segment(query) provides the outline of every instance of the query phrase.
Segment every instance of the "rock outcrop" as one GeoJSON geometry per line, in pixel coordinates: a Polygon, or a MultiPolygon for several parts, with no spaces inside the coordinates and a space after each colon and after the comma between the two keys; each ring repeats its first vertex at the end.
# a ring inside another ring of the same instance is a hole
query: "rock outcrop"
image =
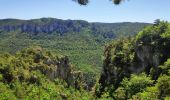
{"type": "Polygon", "coordinates": [[[80,20],[64,20],[52,18],[39,18],[41,19],[24,20],[12,19],[8,19],[0,20],[0,30],[9,32],[10,31],[16,31],[16,30],[22,33],[27,33],[32,36],[36,36],[39,34],[56,34],[60,36],[63,36],[64,34],[71,33],[75,33],[86,32],[87,29],[91,34],[92,34],[96,36],[101,36],[104,38],[112,39],[117,37],[118,35],[119,37],[119,33],[125,34],[129,35],[131,31],[133,34],[136,33],[142,28],[147,25],[150,25],[147,23],[90,23],[86,21],[80,20]],[[128,30],[129,30],[128,33],[124,33],[127,32],[123,30],[129,27],[128,30]],[[122,28],[122,30],[119,29],[122,28]]]}
{"type": "Polygon", "coordinates": [[[74,87],[78,89],[80,88],[80,84],[81,86],[83,81],[82,78],[83,80],[83,75],[81,71],[77,71],[73,70],[72,65],[71,65],[67,56],[60,58],[58,61],[54,62],[47,61],[45,62],[49,64],[52,63],[55,65],[53,69],[54,70],[46,71],[45,74],[52,80],[53,80],[57,78],[61,79],[67,82],[68,85],[74,87]]]}
{"type": "Polygon", "coordinates": [[[159,65],[162,65],[169,57],[170,59],[170,38],[169,36],[170,32],[168,27],[168,23],[164,22],[163,22],[155,26],[155,24],[151,27],[144,29],[144,31],[140,32],[136,39],[128,40],[121,40],[108,46],[105,50],[105,54],[104,52],[105,57],[103,67],[103,71],[100,78],[99,82],[101,86],[100,91],[97,95],[99,96],[101,95],[104,90],[105,92],[106,87],[114,87],[113,90],[117,88],[124,77],[130,77],[130,74],[145,72],[146,74],[151,76],[153,80],[157,80],[157,79],[161,73],[161,68],[159,68],[159,65]]]}
{"type": "Polygon", "coordinates": [[[42,19],[32,20],[22,20],[8,19],[0,21],[0,26],[0,30],[11,31],[20,30],[22,32],[34,34],[43,33],[50,33],[55,32],[61,34],[61,35],[68,32],[80,32],[83,28],[88,26],[89,25],[88,22],[79,20],[74,21],[70,20],[65,21],[63,20],[51,18],[40,18],[42,19]],[[4,24],[1,25],[1,23],[2,23],[4,24]],[[11,24],[12,23],[14,24],[11,24]]]}
{"type": "MultiPolygon", "coordinates": [[[[79,71],[73,70],[73,68],[69,61],[68,57],[67,56],[55,55],[50,52],[46,51],[40,47],[33,47],[29,48],[22,50],[15,55],[15,59],[12,60],[13,63],[17,63],[15,67],[18,69],[15,69],[16,73],[22,73],[18,75],[12,74],[10,77],[6,78],[8,82],[10,82],[16,79],[20,79],[22,81],[28,81],[32,83],[39,83],[38,76],[39,76],[38,72],[46,76],[44,77],[48,77],[48,79],[53,80],[57,79],[57,78],[66,82],[68,86],[70,86],[74,87],[78,89],[82,86],[83,82],[83,75],[81,71],[79,71]],[[20,69],[22,69],[25,70],[22,72],[16,72],[19,70],[20,66],[24,67],[20,69]],[[25,76],[25,72],[23,72],[27,70],[27,74],[25,76]],[[32,75],[33,72],[38,73],[32,75]]],[[[1,71],[5,73],[4,69],[1,71]]],[[[8,62],[9,64],[12,62],[8,62]]],[[[11,66],[10,66],[10,67],[14,68],[11,66]]]]}

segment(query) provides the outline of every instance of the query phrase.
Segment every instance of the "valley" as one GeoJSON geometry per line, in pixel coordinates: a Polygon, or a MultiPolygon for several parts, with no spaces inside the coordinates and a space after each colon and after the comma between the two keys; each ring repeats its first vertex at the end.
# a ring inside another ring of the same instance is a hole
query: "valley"
{"type": "Polygon", "coordinates": [[[170,22],[156,20],[153,24],[143,23],[97,23],[89,23],[85,21],[67,20],[62,20],[50,18],[40,18],[42,19],[27,20],[5,19],[0,21],[0,99],[11,100],[26,99],[45,100],[43,99],[52,100],[56,99],[60,100],[126,100],[130,99],[135,100],[141,99],[142,100],[159,100],[163,99],[168,100],[170,91],[170,34],[170,22]]]}
{"type": "Polygon", "coordinates": [[[102,57],[104,49],[104,46],[110,42],[115,39],[134,36],[136,34],[143,28],[148,25],[151,25],[148,23],[130,23],[126,22],[122,23],[90,23],[86,21],[80,20],[64,20],[52,18],[43,18],[39,19],[26,20],[12,19],[8,19],[0,20],[0,52],[8,52],[12,54],[16,53],[19,50],[32,46],[39,46],[46,49],[50,50],[52,52],[57,53],[68,56],[69,57],[72,64],[80,70],[84,71],[84,72],[88,71],[89,72],[99,72],[101,71],[102,61],[102,57]]]}

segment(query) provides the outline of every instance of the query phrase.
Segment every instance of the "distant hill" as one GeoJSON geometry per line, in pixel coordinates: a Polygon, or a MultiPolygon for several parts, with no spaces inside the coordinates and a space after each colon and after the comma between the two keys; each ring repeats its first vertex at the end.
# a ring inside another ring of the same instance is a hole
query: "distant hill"
{"type": "Polygon", "coordinates": [[[95,72],[100,70],[102,64],[101,55],[103,55],[103,46],[111,40],[122,37],[131,36],[135,35],[136,34],[146,26],[151,25],[147,23],[132,23],[128,22],[120,23],[90,23],[86,21],[80,20],[64,20],[52,18],[41,18],[39,19],[26,20],[14,19],[4,19],[0,20],[0,52],[5,52],[14,53],[20,49],[34,45],[40,46],[54,52],[59,53],[66,55],[68,55],[71,61],[75,66],[79,66],[78,68],[82,70],[95,72]],[[96,67],[97,69],[96,70],[92,69],[92,68],[96,67]]]}
{"type": "Polygon", "coordinates": [[[0,28],[1,30],[10,31],[14,31],[18,29],[22,32],[31,33],[33,34],[31,35],[36,35],[40,33],[49,33],[47,34],[54,33],[54,32],[60,35],[63,35],[72,32],[77,32],[75,33],[81,32],[88,29],[93,35],[100,35],[105,38],[115,38],[120,36],[121,35],[133,35],[144,27],[145,26],[150,24],[146,23],[132,23],[128,22],[116,23],[90,23],[86,21],[80,20],[64,20],[52,18],[42,18],[40,19],[25,20],[13,19],[6,19],[0,20],[0,28]]]}

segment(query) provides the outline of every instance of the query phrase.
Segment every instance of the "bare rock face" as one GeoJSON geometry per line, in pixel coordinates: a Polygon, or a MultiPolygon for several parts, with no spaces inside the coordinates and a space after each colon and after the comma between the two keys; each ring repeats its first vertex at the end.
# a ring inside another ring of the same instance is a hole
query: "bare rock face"
{"type": "MultiPolygon", "coordinates": [[[[138,47],[137,46],[136,52],[137,60],[139,61],[138,63],[138,67],[136,68],[139,68],[135,70],[138,72],[139,72],[145,71],[147,75],[148,73],[149,75],[151,68],[152,68],[157,71],[155,72],[158,73],[157,70],[158,72],[158,66],[160,65],[161,61],[160,61],[161,59],[159,50],[154,49],[152,46],[147,45],[143,45],[138,47]]],[[[154,79],[157,77],[156,75],[154,79]]]]}
{"type": "Polygon", "coordinates": [[[42,19],[25,20],[9,19],[0,20],[0,30],[9,31],[21,30],[21,32],[33,34],[31,35],[35,35],[41,33],[49,33],[47,34],[54,32],[59,33],[61,35],[65,34],[63,33],[72,32],[80,32],[84,27],[88,27],[89,25],[89,23],[85,21],[78,20],[74,21],[70,20],[66,20],[66,21],[58,19],[50,18],[40,18],[42,19]],[[4,24],[1,24],[2,23],[4,24]]]}
{"type": "Polygon", "coordinates": [[[46,75],[52,80],[54,80],[56,78],[62,79],[62,80],[66,81],[68,85],[74,87],[78,89],[80,88],[81,82],[82,80],[80,79],[83,79],[83,75],[82,72],[78,71],[74,71],[72,68],[71,63],[70,65],[69,60],[67,56],[66,56],[64,57],[63,57],[59,59],[56,62],[55,60],[53,61],[48,59],[45,61],[47,65],[48,64],[53,64],[55,65],[52,70],[48,71],[45,72],[46,75]]]}
{"type": "MultiPolygon", "coordinates": [[[[30,66],[29,69],[31,71],[38,70],[42,73],[48,77],[52,80],[58,78],[65,81],[68,85],[69,86],[75,87],[75,88],[79,89],[81,84],[82,84],[83,75],[82,72],[73,70],[73,68],[69,61],[68,57],[66,56],[62,56],[54,55],[53,56],[51,52],[47,52],[40,47],[35,47],[33,48],[29,48],[25,50],[21,51],[22,52],[21,56],[24,55],[29,55],[29,59],[30,57],[34,62],[34,66],[30,66]]],[[[28,58],[25,56],[24,56],[24,57],[28,58]]]]}
{"type": "Polygon", "coordinates": [[[58,62],[53,63],[55,64],[55,66],[52,72],[48,72],[47,75],[52,79],[57,78],[55,77],[60,78],[64,80],[68,80],[68,77],[70,77],[71,71],[71,64],[70,66],[69,61],[67,57],[65,57],[61,58],[58,62]]]}
{"type": "Polygon", "coordinates": [[[67,56],[66,56],[64,57],[63,57],[57,60],[57,61],[48,60],[47,59],[46,64],[50,64],[50,63],[55,65],[52,70],[46,71],[45,73],[51,80],[55,80],[53,79],[57,78],[61,79],[67,82],[68,86],[71,86],[77,88],[75,89],[80,89],[82,87],[87,90],[91,90],[91,89],[94,85],[95,84],[90,84],[87,82],[86,81],[84,73],[80,71],[73,70],[72,65],[71,65],[67,56]]]}
{"type": "Polygon", "coordinates": [[[144,42],[140,43],[139,41],[136,42],[135,51],[136,60],[135,64],[134,69],[136,65],[137,66],[138,66],[134,72],[141,72],[143,71],[147,73],[145,74],[149,74],[151,73],[151,69],[154,70],[154,76],[153,74],[152,79],[156,80],[157,79],[159,75],[161,70],[159,69],[159,65],[163,64],[170,56],[170,52],[169,54],[170,48],[170,44],[169,39],[164,39],[160,38],[156,40],[154,40],[151,42],[144,42]],[[156,45],[153,43],[157,43],[156,45]],[[160,41],[157,41],[158,40],[160,41]]]}
{"type": "MultiPolygon", "coordinates": [[[[117,43],[116,46],[111,46],[113,45],[108,46],[105,50],[105,57],[103,65],[103,71],[100,78],[99,82],[101,86],[100,89],[100,93],[96,95],[100,96],[103,91],[105,91],[105,88],[108,87],[112,87],[117,88],[120,83],[124,77],[130,77],[130,74],[137,73],[145,72],[147,75],[151,75],[153,80],[157,80],[157,79],[161,72],[161,70],[159,67],[159,65],[163,64],[170,56],[170,52],[169,54],[170,48],[170,44],[169,40],[160,40],[159,43],[161,45],[153,45],[150,43],[141,43],[137,41],[134,45],[133,43],[133,49],[127,49],[123,47],[128,43],[121,45],[121,43],[117,43]]],[[[129,47],[131,46],[127,46],[125,47],[129,47]]]]}

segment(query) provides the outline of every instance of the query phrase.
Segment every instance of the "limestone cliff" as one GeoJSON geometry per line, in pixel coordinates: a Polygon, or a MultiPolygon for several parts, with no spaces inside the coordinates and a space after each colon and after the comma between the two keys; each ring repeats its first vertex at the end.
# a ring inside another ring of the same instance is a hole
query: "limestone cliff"
{"type": "Polygon", "coordinates": [[[169,54],[170,48],[170,31],[169,24],[165,22],[162,22],[157,25],[149,26],[139,33],[135,39],[124,39],[117,41],[106,47],[104,55],[105,57],[103,67],[103,71],[100,78],[99,82],[101,86],[100,87],[100,92],[96,95],[100,96],[104,90],[108,87],[113,87],[113,90],[117,88],[124,77],[130,77],[130,74],[137,73],[145,72],[148,75],[152,76],[152,80],[157,80],[162,70],[158,66],[162,64],[169,58],[170,58],[170,52],[169,54]]]}
{"type": "Polygon", "coordinates": [[[81,82],[82,80],[80,79],[83,79],[83,75],[82,72],[73,70],[72,65],[71,65],[67,56],[60,58],[59,60],[54,62],[49,60],[49,59],[44,62],[47,64],[53,64],[55,65],[53,69],[54,70],[46,71],[45,73],[50,79],[54,80],[56,78],[62,79],[62,80],[66,81],[69,86],[72,86],[78,89],[79,87],[80,89],[81,82]]]}
{"type": "Polygon", "coordinates": [[[4,72],[8,72],[12,73],[12,74],[6,76],[6,81],[10,83],[11,81],[18,80],[18,79],[21,81],[27,81],[31,83],[38,83],[38,85],[41,78],[40,75],[41,73],[53,81],[54,80],[57,78],[61,80],[64,80],[68,85],[76,88],[79,89],[81,84],[82,84],[83,75],[82,72],[73,70],[73,68],[69,61],[68,57],[67,56],[57,55],[45,50],[40,47],[32,47],[30,48],[29,48],[22,50],[12,57],[11,56],[7,57],[6,56],[2,59],[8,59],[10,60],[6,60],[7,65],[4,66],[6,66],[5,69],[0,69],[0,73],[1,72],[5,75],[7,74],[4,72]],[[7,70],[11,68],[15,68],[10,72],[12,70],[7,70]],[[13,63],[13,66],[9,64],[13,63]],[[8,68],[9,66],[10,68],[8,68]]]}
{"type": "MultiPolygon", "coordinates": [[[[55,57],[50,57],[48,54],[48,56],[44,53],[42,52],[44,51],[39,51],[35,53],[38,53],[34,55],[38,55],[37,54],[42,56],[39,58],[38,59],[41,60],[43,61],[40,61],[44,63],[42,64],[50,69],[45,70],[41,68],[38,66],[37,65],[38,70],[40,68],[40,70],[52,80],[56,79],[57,78],[64,80],[68,85],[69,86],[75,87],[75,88],[79,89],[82,84],[83,80],[81,79],[83,79],[83,75],[81,71],[79,71],[73,70],[73,68],[69,61],[68,57],[67,56],[55,57]]],[[[38,58],[36,56],[33,58],[36,59],[38,58]]],[[[37,62],[35,63],[39,63],[41,62],[37,62]]]]}

